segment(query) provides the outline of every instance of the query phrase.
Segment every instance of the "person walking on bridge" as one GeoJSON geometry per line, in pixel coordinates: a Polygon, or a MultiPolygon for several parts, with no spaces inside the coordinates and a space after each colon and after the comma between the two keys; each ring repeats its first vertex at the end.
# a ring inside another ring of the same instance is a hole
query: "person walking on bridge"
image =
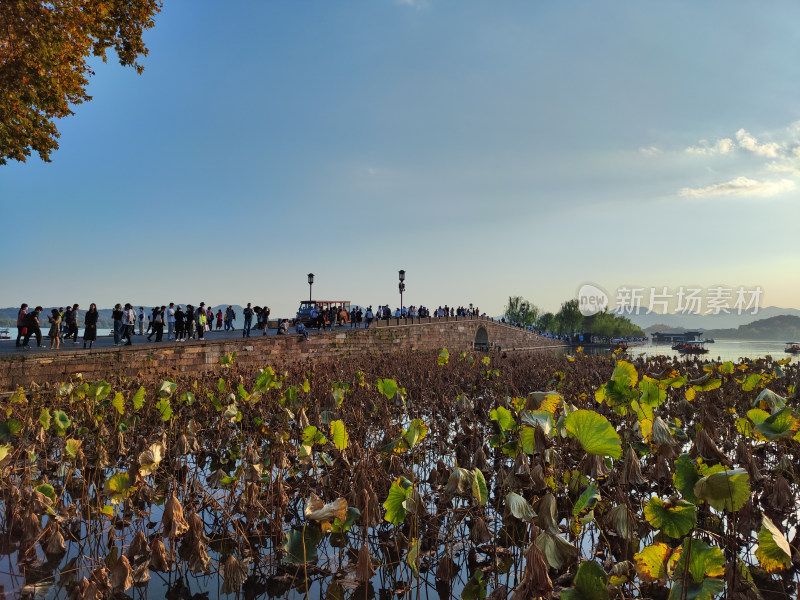
{"type": "Polygon", "coordinates": [[[246,307],[243,311],[244,317],[244,324],[242,332],[242,337],[250,337],[250,331],[252,326],[252,322],[253,310],[249,301],[246,307]]]}
{"type": "Polygon", "coordinates": [[[25,326],[25,319],[27,312],[28,305],[24,302],[18,312],[17,321],[18,336],[16,340],[16,347],[22,347],[21,341],[24,337],[27,332],[25,326]]]}
{"type": "Polygon", "coordinates": [[[85,315],[84,332],[84,343],[83,345],[85,350],[87,342],[89,342],[89,349],[91,349],[94,341],[97,339],[97,323],[99,318],[99,314],[95,303],[91,303],[89,309],[85,315]]]}

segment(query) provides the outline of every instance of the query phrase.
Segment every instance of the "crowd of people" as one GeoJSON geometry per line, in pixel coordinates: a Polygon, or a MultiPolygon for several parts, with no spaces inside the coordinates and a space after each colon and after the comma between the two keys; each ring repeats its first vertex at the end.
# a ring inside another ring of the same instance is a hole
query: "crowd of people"
{"type": "MultiPolygon", "coordinates": [[[[236,331],[235,323],[237,315],[231,304],[224,311],[219,307],[216,312],[201,301],[198,306],[169,304],[155,307],[146,311],[141,305],[137,311],[131,303],[116,303],[111,315],[113,325],[111,330],[115,346],[132,346],[135,335],[146,336],[149,342],[162,342],[166,332],[166,340],[180,342],[194,339],[203,340],[206,332],[215,330],[236,331]]],[[[298,313],[294,321],[295,332],[308,338],[307,327],[323,329],[328,327],[349,325],[353,328],[370,327],[375,319],[474,316],[481,314],[477,308],[440,306],[432,311],[423,306],[398,307],[393,312],[388,305],[379,305],[377,310],[355,306],[348,311],[344,305],[327,307],[313,306],[307,318],[298,313]]],[[[73,345],[78,345],[79,325],[83,326],[83,347],[91,349],[97,340],[98,323],[100,316],[96,304],[92,303],[79,324],[80,307],[77,303],[67,307],[53,308],[47,313],[49,349],[57,349],[71,340],[73,345]]],[[[16,346],[28,350],[31,338],[36,338],[38,348],[42,346],[43,307],[37,306],[31,310],[28,304],[22,304],[18,312],[16,346]]],[[[254,306],[249,302],[243,311],[242,337],[250,337],[253,331],[267,335],[271,310],[268,306],[254,306]]],[[[292,323],[287,319],[279,319],[277,334],[288,334],[292,323]]]]}

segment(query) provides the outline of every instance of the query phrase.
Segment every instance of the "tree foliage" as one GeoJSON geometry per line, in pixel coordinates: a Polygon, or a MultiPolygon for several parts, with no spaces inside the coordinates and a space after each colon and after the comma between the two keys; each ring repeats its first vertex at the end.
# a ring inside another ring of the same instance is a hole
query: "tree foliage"
{"type": "Polygon", "coordinates": [[[35,150],[42,160],[49,162],[51,153],[58,148],[59,133],[54,120],[73,114],[72,107],[92,99],[86,90],[89,77],[94,74],[87,62],[91,56],[101,57],[105,63],[107,49],[114,49],[122,66],[133,66],[139,74],[144,69],[137,59],[149,53],[142,39],[143,32],[154,25],[154,17],[160,10],[162,0],[53,0],[46,2],[39,0],[3,0],[0,12],[0,164],[6,164],[8,159],[24,162],[35,150]]]}
{"type": "Polygon", "coordinates": [[[506,322],[518,324],[526,326],[532,326],[536,322],[539,312],[539,308],[531,302],[520,296],[510,296],[507,304],[504,310],[504,317],[506,322]]]}

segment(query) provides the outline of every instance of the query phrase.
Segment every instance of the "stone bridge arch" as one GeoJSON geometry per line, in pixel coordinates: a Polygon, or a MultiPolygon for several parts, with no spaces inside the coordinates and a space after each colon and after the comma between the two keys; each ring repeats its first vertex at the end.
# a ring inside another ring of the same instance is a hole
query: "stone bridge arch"
{"type": "Polygon", "coordinates": [[[476,350],[488,351],[490,346],[488,333],[486,327],[481,324],[477,329],[475,335],[473,347],[476,350]]]}

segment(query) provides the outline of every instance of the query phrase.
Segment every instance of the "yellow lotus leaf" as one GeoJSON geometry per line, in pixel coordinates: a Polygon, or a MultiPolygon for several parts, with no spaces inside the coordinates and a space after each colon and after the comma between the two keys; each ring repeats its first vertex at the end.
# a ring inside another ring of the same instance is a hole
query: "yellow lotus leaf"
{"type": "Polygon", "coordinates": [[[159,442],[153,444],[146,450],[139,455],[139,471],[140,475],[145,476],[152,474],[158,467],[165,454],[166,449],[163,443],[159,442]]]}

